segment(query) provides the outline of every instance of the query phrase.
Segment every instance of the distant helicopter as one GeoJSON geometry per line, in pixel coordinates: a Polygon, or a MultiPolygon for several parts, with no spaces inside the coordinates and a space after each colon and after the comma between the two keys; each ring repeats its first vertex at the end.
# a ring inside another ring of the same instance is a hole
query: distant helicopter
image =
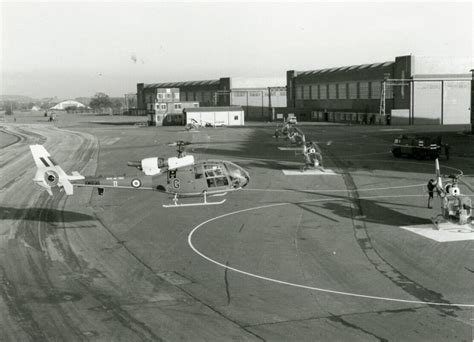
{"type": "Polygon", "coordinates": [[[205,122],[204,125],[193,118],[192,117],[189,123],[185,125],[185,130],[187,131],[194,130],[198,130],[199,128],[206,127],[215,127],[212,123],[208,122],[205,122]]]}
{"type": "Polygon", "coordinates": [[[277,140],[280,137],[284,137],[286,140],[287,138],[290,143],[290,144],[299,146],[303,145],[304,138],[304,134],[301,129],[298,128],[289,122],[284,122],[282,126],[277,126],[276,130],[275,131],[274,136],[277,140]]]}
{"type": "Polygon", "coordinates": [[[302,152],[304,159],[304,163],[303,170],[314,169],[323,169],[322,160],[323,162],[322,153],[318,145],[314,142],[310,141],[306,142],[304,135],[303,138],[302,152]]]}
{"type": "Polygon", "coordinates": [[[193,118],[191,118],[191,122],[187,123],[185,126],[185,130],[188,131],[193,130],[197,130],[203,126],[199,123],[193,118]]]}
{"type": "MultiPolygon", "coordinates": [[[[138,176],[112,176],[108,177],[84,176],[75,171],[70,175],[66,174],[63,170],[51,157],[47,150],[41,145],[29,145],[37,168],[36,174],[33,181],[45,189],[51,196],[53,187],[64,191],[68,195],[73,195],[73,186],[98,188],[98,195],[103,195],[104,189],[109,188],[144,190],[151,190],[163,192],[174,195],[173,204],[162,206],[167,208],[172,207],[178,207],[212,205],[223,204],[225,200],[213,202],[207,200],[207,196],[224,196],[228,192],[242,189],[249,183],[250,179],[248,172],[241,167],[229,161],[221,160],[208,160],[195,162],[193,156],[183,156],[181,151],[181,157],[161,158],[147,158],[137,162],[129,162],[129,166],[134,166],[143,171],[146,175],[138,176]],[[203,202],[182,204],[178,203],[178,197],[200,197],[204,198],[203,202]]],[[[185,144],[178,144],[178,153],[185,144]]]]}
{"type": "Polygon", "coordinates": [[[436,190],[441,199],[441,213],[432,219],[434,226],[439,230],[445,229],[462,228],[468,229],[474,232],[474,224],[472,214],[472,210],[473,210],[471,198],[465,195],[462,195],[458,184],[458,180],[463,174],[447,176],[452,180],[443,186],[442,175],[441,177],[438,159],[435,160],[436,184],[436,190]]]}

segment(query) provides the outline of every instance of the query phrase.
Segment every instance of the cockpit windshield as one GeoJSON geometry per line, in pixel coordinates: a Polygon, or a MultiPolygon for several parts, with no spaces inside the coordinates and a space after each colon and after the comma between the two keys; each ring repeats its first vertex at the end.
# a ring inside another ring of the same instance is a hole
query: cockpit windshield
{"type": "Polygon", "coordinates": [[[225,162],[224,164],[226,167],[229,175],[229,179],[231,183],[234,188],[241,188],[245,187],[248,183],[250,178],[249,177],[248,173],[241,167],[233,163],[229,162],[225,162]]]}

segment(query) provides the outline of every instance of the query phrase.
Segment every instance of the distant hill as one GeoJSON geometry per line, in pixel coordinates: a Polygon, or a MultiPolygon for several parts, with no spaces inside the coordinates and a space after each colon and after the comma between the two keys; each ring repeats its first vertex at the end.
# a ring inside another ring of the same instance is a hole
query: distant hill
{"type": "Polygon", "coordinates": [[[30,102],[34,102],[38,100],[27,96],[19,95],[0,95],[0,101],[13,101],[21,103],[30,102]]]}

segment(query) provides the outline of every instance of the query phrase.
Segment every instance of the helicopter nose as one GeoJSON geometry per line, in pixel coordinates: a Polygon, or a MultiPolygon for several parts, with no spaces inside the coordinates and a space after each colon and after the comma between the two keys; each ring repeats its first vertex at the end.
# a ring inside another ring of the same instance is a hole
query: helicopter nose
{"type": "Polygon", "coordinates": [[[240,187],[242,188],[246,186],[248,184],[250,180],[250,176],[249,176],[248,172],[243,169],[241,169],[241,175],[242,175],[240,187]]]}
{"type": "Polygon", "coordinates": [[[226,164],[229,171],[229,175],[234,188],[243,188],[249,183],[250,179],[248,172],[241,167],[233,163],[228,162],[226,164]]]}
{"type": "Polygon", "coordinates": [[[242,188],[246,186],[249,182],[250,179],[249,174],[242,168],[240,167],[239,166],[234,174],[235,179],[234,186],[234,187],[238,188],[242,188]]]}

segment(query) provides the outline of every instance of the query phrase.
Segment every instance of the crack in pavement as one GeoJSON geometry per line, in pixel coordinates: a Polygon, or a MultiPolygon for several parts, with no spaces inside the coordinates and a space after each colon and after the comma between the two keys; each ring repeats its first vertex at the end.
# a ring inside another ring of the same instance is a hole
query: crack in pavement
{"type": "MultiPolygon", "coordinates": [[[[229,288],[228,275],[228,267],[226,267],[224,273],[224,278],[226,291],[227,301],[227,305],[230,305],[231,299],[229,288]]],[[[226,265],[227,266],[229,266],[229,262],[227,260],[226,265]]]]}
{"type": "Polygon", "coordinates": [[[388,340],[373,333],[355,324],[349,322],[345,320],[340,316],[332,315],[330,312],[331,316],[327,318],[334,322],[340,323],[341,324],[347,327],[360,331],[377,339],[382,342],[387,342],[388,340]]]}
{"type": "MultiPolygon", "coordinates": [[[[344,182],[348,191],[348,196],[352,203],[351,209],[352,211],[352,221],[355,239],[368,260],[378,272],[394,283],[398,287],[419,300],[427,302],[433,302],[451,304],[451,302],[443,298],[443,295],[427,288],[409,278],[398,270],[386,260],[382,256],[375,247],[372,242],[364,220],[359,218],[364,217],[362,206],[357,187],[350,173],[345,173],[343,177],[344,182]]],[[[453,317],[457,317],[454,311],[461,310],[459,307],[451,306],[448,308],[440,306],[430,306],[434,309],[440,311],[444,314],[453,317]]],[[[331,158],[336,166],[342,169],[346,163],[330,152],[331,158]]]]}
{"type": "Polygon", "coordinates": [[[426,309],[426,306],[419,306],[417,307],[399,309],[395,309],[379,310],[359,312],[349,313],[347,314],[335,315],[329,312],[328,311],[329,315],[308,317],[299,319],[289,320],[285,320],[255,324],[246,325],[245,327],[250,328],[268,325],[272,325],[289,323],[302,322],[314,320],[328,319],[332,317],[346,317],[363,315],[372,314],[377,314],[377,315],[390,313],[411,312],[415,312],[419,309],[426,309]]]}

